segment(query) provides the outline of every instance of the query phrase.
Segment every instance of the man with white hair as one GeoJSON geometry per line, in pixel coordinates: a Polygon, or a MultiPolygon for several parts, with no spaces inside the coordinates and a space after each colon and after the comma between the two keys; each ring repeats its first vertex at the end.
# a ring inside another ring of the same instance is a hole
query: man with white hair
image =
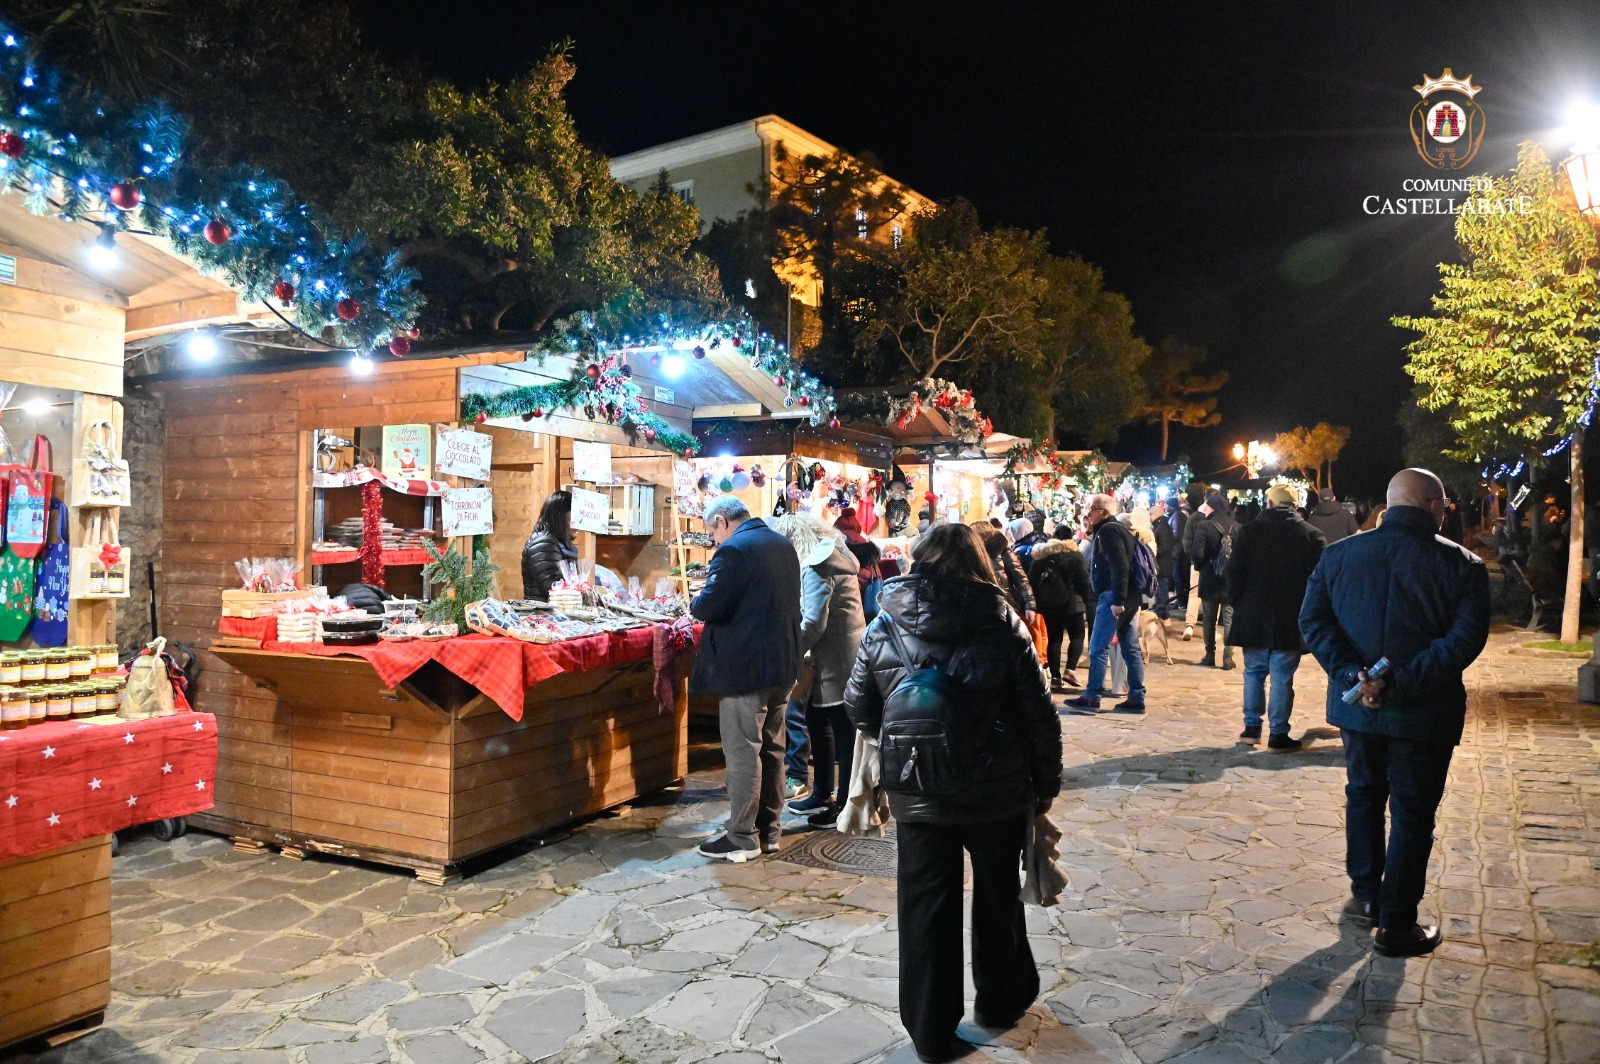
{"type": "Polygon", "coordinates": [[[705,625],[690,681],[690,692],[720,695],[720,726],[730,810],[724,834],[698,847],[704,856],[737,862],[778,850],[784,797],[786,699],[800,672],[801,582],[798,555],[788,540],[751,515],[743,502],[730,493],[707,502],[702,521],[718,548],[710,564],[705,585],[691,605],[691,613],[705,625]]]}
{"type": "Polygon", "coordinates": [[[1433,951],[1443,939],[1439,927],[1418,924],[1418,906],[1424,894],[1436,812],[1442,798],[1453,750],[1463,734],[1466,697],[1462,674],[1485,647],[1490,625],[1490,588],[1485,564],[1474,553],[1438,535],[1447,502],[1441,481],[1426,469],[1405,469],[1388,486],[1386,518],[1380,528],[1330,544],[1310,579],[1298,623],[1306,642],[1329,676],[1327,720],[1341,730],[1347,767],[1347,867],[1352,893],[1341,914],[1361,926],[1377,924],[1373,947],[1386,956],[1415,956],[1433,951]],[[1367,673],[1382,658],[1391,665],[1379,679],[1367,673]],[[1385,841],[1385,806],[1389,815],[1389,834],[1385,841]]]}
{"type": "Polygon", "coordinates": [[[1115,518],[1120,508],[1116,498],[1101,493],[1092,497],[1085,522],[1092,531],[1093,547],[1091,569],[1092,587],[1097,599],[1089,649],[1090,669],[1085,693],[1065,703],[1071,712],[1086,715],[1098,712],[1110,659],[1112,641],[1115,636],[1127,667],[1129,694],[1113,712],[1134,715],[1145,714],[1144,663],[1136,621],[1141,598],[1134,586],[1135,541],[1133,532],[1115,518]]]}

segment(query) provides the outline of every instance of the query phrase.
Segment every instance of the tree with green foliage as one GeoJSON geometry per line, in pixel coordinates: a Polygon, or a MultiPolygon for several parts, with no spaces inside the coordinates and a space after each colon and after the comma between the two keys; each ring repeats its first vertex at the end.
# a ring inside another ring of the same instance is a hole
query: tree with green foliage
{"type": "Polygon", "coordinates": [[[1318,490],[1333,490],[1332,465],[1339,457],[1351,434],[1349,427],[1320,422],[1308,429],[1298,426],[1277,436],[1272,445],[1281,468],[1299,471],[1318,490]]]}
{"type": "Polygon", "coordinates": [[[1451,456],[1458,448],[1460,442],[1445,412],[1427,407],[1425,390],[1419,386],[1414,386],[1411,403],[1402,404],[1397,420],[1403,435],[1403,459],[1408,466],[1428,468],[1439,476],[1449,491],[1463,499],[1473,496],[1482,482],[1481,465],[1451,456]]]}
{"type": "Polygon", "coordinates": [[[1205,349],[1169,336],[1154,347],[1143,365],[1144,394],[1136,405],[1134,414],[1147,422],[1161,427],[1161,461],[1166,462],[1169,449],[1171,426],[1175,424],[1191,427],[1210,427],[1220,423],[1222,417],[1216,410],[1218,392],[1228,379],[1226,370],[1207,376],[1197,372],[1208,356],[1205,349]]]}
{"type": "Polygon", "coordinates": [[[1531,141],[1521,144],[1514,172],[1491,180],[1491,188],[1476,198],[1483,202],[1523,202],[1530,207],[1528,213],[1460,213],[1456,220],[1456,237],[1464,262],[1440,265],[1441,291],[1433,297],[1433,315],[1394,318],[1395,324],[1421,334],[1408,347],[1408,371],[1421,389],[1420,400],[1427,409],[1444,412],[1459,441],[1451,456],[1472,461],[1535,450],[1554,452],[1565,443],[1570,455],[1572,501],[1566,592],[1560,639],[1577,640],[1584,540],[1583,428],[1588,424],[1600,379],[1595,346],[1600,334],[1600,248],[1594,230],[1578,211],[1563,177],[1559,181],[1545,152],[1531,141]]]}
{"type": "Polygon", "coordinates": [[[1135,334],[1131,305],[1123,295],[1104,289],[1103,270],[1079,258],[1050,256],[1042,264],[1039,272],[1046,286],[1039,310],[1040,327],[1037,342],[1043,387],[1040,391],[1050,411],[1045,436],[1054,441],[1061,429],[1091,446],[1109,442],[1135,415],[1143,389],[1141,373],[1152,352],[1148,344],[1135,334]]]}

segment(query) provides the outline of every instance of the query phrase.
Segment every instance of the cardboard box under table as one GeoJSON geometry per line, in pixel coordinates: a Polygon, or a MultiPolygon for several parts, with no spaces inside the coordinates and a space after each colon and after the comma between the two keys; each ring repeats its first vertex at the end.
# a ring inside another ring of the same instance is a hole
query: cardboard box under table
{"type": "Polygon", "coordinates": [[[262,650],[215,648],[212,652],[277,697],[269,720],[261,721],[248,763],[224,756],[223,765],[250,778],[231,781],[213,813],[194,822],[232,836],[244,849],[276,844],[291,858],[320,851],[412,868],[423,881],[442,883],[470,858],[670,785],[687,774],[686,664],[679,662],[657,687],[654,627],[545,645],[482,635],[351,648],[267,643],[262,650]]]}

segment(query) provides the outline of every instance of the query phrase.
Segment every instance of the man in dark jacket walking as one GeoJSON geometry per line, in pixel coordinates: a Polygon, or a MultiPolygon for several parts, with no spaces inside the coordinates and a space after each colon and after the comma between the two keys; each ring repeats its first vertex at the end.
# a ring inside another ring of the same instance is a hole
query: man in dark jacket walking
{"type": "MultiPolygon", "coordinates": [[[[1192,534],[1191,556],[1197,573],[1205,653],[1202,665],[1216,668],[1216,635],[1219,621],[1225,636],[1232,619],[1233,611],[1226,598],[1225,565],[1238,526],[1233,519],[1226,499],[1218,493],[1208,497],[1190,523],[1192,534]]],[[[1235,668],[1232,647],[1225,645],[1222,666],[1225,670],[1235,668]]]]}
{"type": "Polygon", "coordinates": [[[1150,503],[1149,512],[1155,544],[1155,557],[1157,586],[1156,595],[1156,612],[1165,621],[1171,608],[1173,583],[1172,579],[1176,549],[1176,536],[1169,517],[1166,500],[1156,499],[1150,503]]]}
{"type": "Polygon", "coordinates": [[[1293,682],[1304,648],[1297,622],[1308,580],[1324,549],[1323,535],[1299,516],[1292,489],[1278,484],[1266,492],[1269,508],[1239,530],[1225,575],[1227,600],[1234,611],[1226,636],[1227,645],[1244,648],[1243,730],[1241,740],[1259,742],[1264,708],[1269,722],[1269,749],[1298,750],[1302,744],[1288,735],[1294,698],[1293,682]],[[1269,674],[1271,681],[1270,702],[1266,691],[1269,674]]]}
{"type": "Polygon", "coordinates": [[[1306,519],[1323,534],[1328,546],[1359,532],[1359,526],[1353,515],[1338,502],[1335,493],[1330,490],[1323,490],[1320,495],[1319,500],[1306,519]]]}
{"type": "Polygon", "coordinates": [[[1443,938],[1439,928],[1417,924],[1437,812],[1453,751],[1463,733],[1466,701],[1462,674],[1486,645],[1490,620],[1490,589],[1486,568],[1479,557],[1436,534],[1444,515],[1445,495],[1440,479],[1424,469],[1406,469],[1390,480],[1384,524],[1370,533],[1350,537],[1328,548],[1309,582],[1299,624],[1307,644],[1329,676],[1327,720],[1341,729],[1347,767],[1347,867],[1353,893],[1342,914],[1366,926],[1376,922],[1375,949],[1386,956],[1414,956],[1433,951],[1443,938]],[[1373,680],[1366,670],[1381,657],[1392,663],[1387,675],[1373,680]],[[1358,699],[1350,705],[1340,696],[1357,686],[1358,699]],[[1390,836],[1385,844],[1385,803],[1390,815],[1390,836]]]}
{"type": "Polygon", "coordinates": [[[1070,710],[1084,715],[1098,712],[1110,662],[1112,640],[1115,636],[1127,666],[1129,696],[1113,712],[1137,715],[1145,714],[1144,663],[1136,620],[1140,607],[1139,595],[1133,588],[1133,566],[1136,541],[1131,530],[1114,518],[1120,506],[1112,495],[1094,495],[1086,521],[1093,532],[1091,578],[1096,600],[1089,647],[1090,661],[1089,676],[1084,693],[1066,703],[1070,710]]]}
{"type": "Polygon", "coordinates": [[[801,582],[798,555],[790,541],[751,516],[744,504],[732,494],[710,500],[702,520],[718,548],[709,566],[706,583],[691,605],[692,615],[706,623],[689,684],[692,692],[720,695],[720,727],[730,808],[725,833],[699,847],[703,855],[737,862],[778,850],[784,794],[785,714],[788,694],[800,671],[801,582]]]}

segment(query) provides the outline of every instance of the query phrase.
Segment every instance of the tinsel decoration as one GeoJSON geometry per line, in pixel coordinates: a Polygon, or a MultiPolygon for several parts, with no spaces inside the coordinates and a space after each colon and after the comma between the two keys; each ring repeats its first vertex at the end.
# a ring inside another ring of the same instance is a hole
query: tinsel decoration
{"type": "Polygon", "coordinates": [[[382,525],[382,486],[375,478],[362,485],[362,541],[360,551],[362,570],[362,582],[381,587],[385,587],[385,568],[382,557],[383,548],[382,525]]]}
{"type": "Polygon", "coordinates": [[[164,102],[120,100],[87,90],[44,64],[22,36],[0,24],[0,113],[6,117],[0,139],[0,190],[20,192],[25,209],[73,223],[90,217],[119,231],[131,229],[164,237],[203,272],[224,278],[247,302],[264,302],[278,281],[292,282],[301,294],[286,318],[296,327],[319,337],[330,328],[329,343],[366,351],[410,325],[421,306],[421,296],[414,290],[415,272],[401,265],[397,255],[369,252],[362,237],[348,238],[279,179],[252,167],[214,168],[191,161],[185,154],[186,120],[164,102]],[[357,301],[362,310],[355,319],[341,319],[334,307],[343,298],[357,301]]]}

